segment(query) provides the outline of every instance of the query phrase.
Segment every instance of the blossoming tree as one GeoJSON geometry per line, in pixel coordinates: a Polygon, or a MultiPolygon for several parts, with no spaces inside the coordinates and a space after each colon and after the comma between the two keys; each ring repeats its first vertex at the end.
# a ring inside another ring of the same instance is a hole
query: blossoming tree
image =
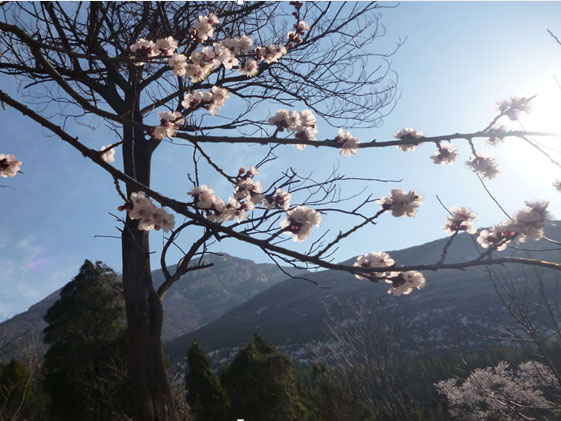
{"type": "MultiPolygon", "coordinates": [[[[121,231],[123,279],[129,337],[129,373],[136,390],[139,420],[176,419],[162,351],[161,333],[163,314],[161,300],[185,272],[209,267],[203,260],[209,242],[230,238],[255,246],[276,262],[351,272],[359,279],[388,282],[388,293],[406,295],[426,284],[423,271],[509,263],[533,265],[561,269],[558,263],[496,255],[510,242],[542,238],[547,215],[547,202],[527,202],[527,207],[509,219],[477,234],[474,212],[465,207],[453,207],[443,228],[450,236],[439,261],[413,266],[402,266],[384,251],[366,251],[353,265],[335,264],[329,255],[357,231],[389,213],[394,217],[414,217],[424,198],[419,192],[395,189],[376,201],[366,197],[360,206],[349,210],[330,196],[343,177],[334,175],[318,183],[289,170],[283,172],[271,185],[263,186],[259,179],[279,146],[305,148],[309,146],[336,149],[346,157],[375,148],[396,147],[408,152],[425,142],[437,147],[431,159],[438,165],[455,163],[460,156],[453,142],[469,142],[473,155],[466,165],[483,179],[497,176],[497,161],[478,152],[477,142],[483,138],[494,144],[509,136],[524,136],[529,133],[508,130],[497,124],[503,118],[517,119],[518,114],[529,110],[530,98],[514,98],[500,103],[498,113],[488,126],[476,132],[429,136],[408,127],[397,131],[391,140],[362,142],[347,129],[375,126],[394,98],[395,86],[384,67],[367,70],[375,56],[365,49],[376,37],[376,4],[255,3],[238,5],[230,3],[121,3],[62,4],[48,3],[3,4],[0,25],[0,72],[30,81],[34,89],[46,88],[43,94],[54,101],[108,123],[117,137],[99,149],[86,139],[77,139],[61,115],[60,120],[43,116],[32,96],[0,91],[0,102],[15,109],[73,147],[113,177],[116,191],[122,199],[123,227],[121,231]],[[177,197],[168,197],[151,188],[151,162],[154,151],[164,145],[171,147],[179,143],[191,146],[193,153],[191,184],[177,197]],[[269,145],[269,152],[260,160],[240,169],[220,166],[205,146],[218,143],[237,149],[249,144],[269,145]],[[287,246],[285,234],[302,243],[336,211],[359,220],[353,227],[330,238],[323,234],[305,253],[287,246]],[[461,231],[474,235],[483,249],[477,258],[457,264],[446,261],[447,250],[461,231]],[[160,260],[165,282],[156,289],[151,280],[149,235],[153,231],[163,231],[165,238],[160,260]],[[201,160],[231,187],[231,197],[221,197],[198,170],[201,160]],[[191,236],[174,270],[168,265],[167,250],[178,243],[181,234],[191,236]],[[276,104],[278,111],[262,120],[252,117],[259,104],[276,104]],[[241,105],[239,114],[220,118],[221,108],[231,100],[241,105]],[[318,117],[339,128],[337,133],[318,133],[318,117]],[[122,170],[112,163],[122,158],[122,170]]],[[[6,149],[0,156],[0,177],[17,177],[23,164],[6,149]]]]}

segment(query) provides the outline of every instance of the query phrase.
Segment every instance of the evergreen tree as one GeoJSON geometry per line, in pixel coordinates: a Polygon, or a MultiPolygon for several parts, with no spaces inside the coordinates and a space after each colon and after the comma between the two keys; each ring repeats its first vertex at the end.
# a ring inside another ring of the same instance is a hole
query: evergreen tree
{"type": "Polygon", "coordinates": [[[221,379],[231,403],[231,410],[230,419],[243,418],[247,420],[272,421],[311,420],[319,419],[314,408],[304,399],[293,369],[291,360],[266,341],[260,336],[256,334],[253,342],[247,344],[241,348],[229,367],[223,371],[221,379]]]}
{"type": "Polygon", "coordinates": [[[199,345],[194,341],[187,354],[187,361],[189,366],[189,370],[185,379],[186,391],[186,399],[190,406],[192,412],[196,417],[197,420],[210,421],[216,421],[225,420],[227,416],[228,406],[226,396],[218,379],[211,368],[211,362],[199,345]]]}
{"type": "Polygon", "coordinates": [[[119,419],[118,412],[123,412],[127,401],[127,385],[125,365],[125,315],[117,277],[112,270],[100,262],[93,263],[86,260],[82,266],[78,275],[62,289],[59,300],[49,309],[45,317],[47,324],[44,340],[50,346],[45,356],[44,367],[45,380],[44,387],[51,399],[51,413],[56,420],[82,420],[119,419]]]}
{"type": "Polygon", "coordinates": [[[0,364],[0,420],[10,420],[29,419],[34,408],[33,407],[35,395],[35,382],[26,369],[17,360],[13,359],[9,362],[4,364],[0,364]]]}

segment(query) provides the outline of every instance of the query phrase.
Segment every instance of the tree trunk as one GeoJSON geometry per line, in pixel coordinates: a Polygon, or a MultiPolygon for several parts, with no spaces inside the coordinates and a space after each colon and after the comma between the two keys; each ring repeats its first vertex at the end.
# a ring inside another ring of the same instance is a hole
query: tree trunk
{"type": "MultiPolygon", "coordinates": [[[[148,232],[137,229],[138,221],[129,220],[128,215],[122,235],[122,252],[123,280],[128,328],[128,362],[129,376],[133,389],[133,402],[136,408],[136,421],[165,421],[177,419],[163,353],[161,336],[163,319],[163,310],[161,302],[153,286],[151,275],[148,232]]],[[[141,131],[126,127],[124,131],[123,154],[125,173],[148,187],[150,184],[150,166],[151,152],[141,131]]],[[[136,190],[127,185],[127,196],[136,190]]]]}

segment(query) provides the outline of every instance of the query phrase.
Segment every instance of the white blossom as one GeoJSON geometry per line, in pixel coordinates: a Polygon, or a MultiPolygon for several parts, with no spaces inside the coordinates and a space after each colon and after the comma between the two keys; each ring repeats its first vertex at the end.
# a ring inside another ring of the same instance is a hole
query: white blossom
{"type": "Polygon", "coordinates": [[[172,55],[177,50],[178,44],[176,40],[172,36],[168,36],[168,37],[156,40],[154,48],[156,51],[163,55],[172,55]]]}
{"type": "Polygon", "coordinates": [[[475,234],[477,230],[474,223],[472,221],[478,218],[477,217],[476,214],[467,207],[457,207],[455,206],[450,208],[452,215],[448,217],[447,221],[441,228],[448,234],[452,234],[459,231],[465,231],[470,234],[475,234]]]}
{"type": "Polygon", "coordinates": [[[184,108],[195,107],[201,103],[205,109],[206,107],[211,115],[215,115],[216,112],[223,107],[226,99],[230,98],[230,92],[225,88],[217,86],[213,86],[209,92],[194,91],[186,94],[181,104],[184,108]]]}
{"type": "MultiPolygon", "coordinates": [[[[308,140],[316,140],[318,129],[314,126],[300,126],[296,128],[294,134],[295,138],[299,139],[308,140]]],[[[298,144],[294,146],[302,150],[308,145],[304,144],[298,144]]]]}
{"type": "Polygon", "coordinates": [[[454,147],[452,143],[446,143],[444,144],[439,144],[437,150],[431,157],[435,164],[451,164],[458,160],[459,154],[458,150],[454,147]]]}
{"type": "Polygon", "coordinates": [[[508,242],[515,238],[517,242],[523,242],[528,239],[537,240],[543,237],[545,224],[549,219],[549,213],[547,209],[549,202],[545,201],[526,202],[527,209],[517,211],[512,219],[505,221],[487,230],[481,231],[477,240],[480,245],[485,248],[494,247],[498,244],[501,245],[495,249],[500,252],[505,249],[508,242]]]}
{"type": "Polygon", "coordinates": [[[498,225],[488,230],[481,230],[477,239],[477,242],[484,248],[494,247],[498,244],[501,244],[495,249],[498,251],[502,251],[506,248],[508,243],[516,236],[516,232],[511,231],[507,227],[498,225]]]}
{"type": "Polygon", "coordinates": [[[168,60],[168,64],[172,67],[174,74],[181,77],[187,75],[187,57],[182,54],[173,54],[168,60]]]}
{"type": "MultiPolygon", "coordinates": [[[[317,120],[312,111],[307,109],[300,112],[290,112],[284,109],[281,109],[276,112],[274,116],[269,118],[268,123],[277,127],[281,131],[288,129],[293,133],[296,139],[312,140],[316,140],[317,130],[317,120]]],[[[306,144],[297,144],[296,147],[301,150],[305,148],[306,144]]]]}
{"type": "Polygon", "coordinates": [[[217,219],[219,223],[232,220],[238,216],[239,216],[241,206],[239,202],[233,198],[230,197],[228,202],[221,211],[217,219]]]}
{"type": "Polygon", "coordinates": [[[487,141],[486,144],[490,146],[496,146],[504,141],[504,137],[507,130],[504,126],[500,125],[493,125],[488,131],[488,135],[489,133],[490,137],[487,141]]]}
{"type": "MultiPolygon", "coordinates": [[[[403,128],[394,133],[394,137],[401,140],[406,141],[414,141],[421,138],[425,137],[423,132],[417,131],[413,128],[403,128]]],[[[401,144],[403,145],[397,145],[398,149],[399,148],[403,151],[411,151],[417,148],[417,144],[401,144]]]]}
{"type": "Polygon", "coordinates": [[[102,151],[101,158],[102,160],[108,163],[114,162],[115,160],[115,154],[116,152],[114,147],[106,151],[106,148],[110,147],[108,146],[102,146],[100,150],[102,151]]]}
{"type": "Polygon", "coordinates": [[[348,131],[346,133],[341,127],[335,140],[340,146],[340,154],[347,156],[349,156],[352,154],[356,154],[358,150],[358,146],[360,142],[357,138],[348,131]]]}
{"type": "Polygon", "coordinates": [[[376,202],[381,205],[384,210],[391,210],[393,216],[398,217],[405,215],[411,217],[415,216],[416,213],[423,200],[423,196],[419,194],[414,190],[410,191],[407,193],[400,189],[393,189],[390,195],[376,202]]]}
{"type": "Polygon", "coordinates": [[[309,25],[303,20],[300,21],[294,25],[294,29],[301,34],[302,34],[310,29],[309,25]]]}
{"type": "Polygon", "coordinates": [[[300,125],[306,127],[315,127],[317,123],[317,119],[313,114],[311,110],[307,109],[300,112],[300,125]]]}
{"type": "MultiPolygon", "coordinates": [[[[155,46],[154,42],[141,38],[135,43],[130,47],[131,52],[133,52],[136,58],[149,58],[155,56],[155,46]]],[[[142,66],[146,64],[146,62],[139,61],[135,61],[134,65],[138,66],[142,66]]]]}
{"type": "Polygon", "coordinates": [[[194,25],[194,30],[193,34],[195,35],[198,42],[203,42],[212,37],[214,33],[214,25],[219,23],[219,18],[215,14],[211,14],[208,16],[199,16],[194,25]]]}
{"type": "Polygon", "coordinates": [[[274,116],[269,118],[268,121],[269,125],[275,125],[281,132],[286,128],[292,131],[296,130],[301,124],[301,118],[300,113],[293,111],[291,112],[285,109],[279,109],[274,116]]]}
{"type": "Polygon", "coordinates": [[[560,414],[559,407],[544,397],[544,390],[559,392],[559,382],[550,368],[536,361],[530,361],[520,364],[517,370],[512,370],[505,361],[498,363],[496,367],[479,368],[470,373],[467,379],[458,384],[458,378],[443,380],[435,384],[439,392],[446,396],[450,404],[452,416],[468,420],[503,419],[507,420],[522,419],[542,419],[538,414],[537,410],[547,411],[553,418],[547,417],[543,419],[559,419],[560,414]]]}
{"type": "Polygon", "coordinates": [[[239,73],[248,77],[252,77],[256,76],[259,72],[259,70],[257,62],[253,60],[247,60],[238,70],[239,73]]]}
{"type": "Polygon", "coordinates": [[[239,208],[235,210],[235,215],[238,223],[242,222],[244,220],[248,219],[247,214],[247,206],[246,208],[245,204],[241,204],[239,208]]]}
{"type": "Polygon", "coordinates": [[[210,209],[214,203],[215,195],[214,190],[206,185],[202,185],[200,186],[194,187],[191,191],[186,194],[193,196],[195,202],[195,206],[201,209],[210,209]]]}
{"type": "Polygon", "coordinates": [[[561,180],[559,179],[557,179],[552,183],[556,190],[559,190],[557,191],[561,192],[561,180]]]}
{"type": "Polygon", "coordinates": [[[283,209],[287,212],[290,207],[291,199],[291,195],[290,193],[279,188],[278,187],[273,195],[266,195],[264,200],[264,204],[267,209],[273,209],[278,208],[283,209]]]}
{"type": "Polygon", "coordinates": [[[498,103],[498,108],[501,113],[506,115],[509,119],[514,121],[518,119],[519,115],[523,112],[528,114],[531,110],[530,102],[532,98],[520,97],[512,97],[508,100],[503,100],[498,103]]]}
{"type": "Polygon", "coordinates": [[[172,112],[168,111],[159,111],[158,114],[162,124],[171,123],[178,125],[183,124],[184,120],[182,119],[182,115],[180,112],[176,111],[172,112]]]}
{"type": "Polygon", "coordinates": [[[262,186],[260,182],[252,180],[251,178],[244,178],[237,183],[234,189],[234,198],[238,200],[244,200],[245,205],[251,210],[255,209],[255,206],[259,204],[263,201],[264,196],[262,192],[262,186]]]}
{"type": "Polygon", "coordinates": [[[138,229],[147,231],[155,229],[167,232],[174,228],[175,222],[174,215],[169,213],[162,208],[156,206],[149,197],[148,198],[144,192],[135,192],[131,194],[132,208],[128,209],[129,217],[133,220],[139,220],[138,229]]]}
{"type": "Polygon", "coordinates": [[[16,159],[15,155],[11,154],[0,154],[0,177],[6,178],[10,177],[14,177],[20,170],[22,163],[16,159]]]}
{"type": "Polygon", "coordinates": [[[523,242],[527,239],[536,240],[540,239],[544,234],[545,223],[549,220],[549,213],[547,210],[549,203],[548,201],[525,201],[527,208],[516,212],[510,226],[511,229],[519,234],[517,238],[517,242],[523,242]]]}
{"type": "Polygon", "coordinates": [[[166,137],[171,138],[176,135],[178,129],[180,124],[183,124],[182,114],[179,112],[174,112],[164,111],[162,112],[157,112],[160,118],[161,124],[153,128],[152,135],[155,139],[162,140],[166,137]]]}
{"type": "Polygon", "coordinates": [[[420,272],[412,270],[414,271],[398,272],[391,272],[384,282],[392,284],[391,288],[387,292],[394,295],[408,295],[415,289],[421,289],[427,284],[424,275],[420,272]]]}
{"type": "MultiPolygon", "coordinates": [[[[363,255],[358,257],[353,266],[358,267],[387,267],[391,266],[395,264],[395,262],[388,253],[384,252],[377,252],[375,251],[368,254],[363,255]]],[[[355,274],[356,279],[367,279],[367,276],[378,278],[382,278],[386,276],[388,272],[372,272],[368,273],[355,274]]]]}
{"type": "Polygon", "coordinates": [[[208,109],[210,114],[213,115],[217,112],[216,111],[223,107],[226,99],[230,98],[230,93],[226,88],[215,86],[214,85],[211,89],[212,96],[212,100],[210,101],[208,109]]]}
{"type": "Polygon", "coordinates": [[[278,61],[281,57],[287,53],[286,47],[282,43],[277,46],[271,44],[266,47],[256,47],[255,52],[259,58],[265,61],[270,64],[278,61]]]}
{"type": "Polygon", "coordinates": [[[213,45],[217,56],[219,60],[227,70],[238,65],[239,63],[238,59],[235,54],[234,51],[225,46],[221,43],[214,43],[213,45]]]}
{"type": "Polygon", "coordinates": [[[169,232],[174,227],[175,223],[175,218],[173,214],[169,213],[162,208],[158,208],[152,215],[152,220],[154,224],[154,229],[159,230],[161,229],[164,232],[169,232]]]}
{"type": "Polygon", "coordinates": [[[316,210],[303,206],[297,206],[297,207],[287,212],[286,218],[279,224],[285,233],[293,235],[293,241],[300,242],[304,241],[308,237],[312,230],[313,226],[319,227],[322,219],[320,214],[316,210]]]}
{"type": "Polygon", "coordinates": [[[249,52],[252,49],[253,45],[251,38],[246,35],[244,35],[241,37],[228,38],[221,41],[220,42],[221,45],[231,50],[236,54],[245,53],[249,52]]]}
{"type": "Polygon", "coordinates": [[[480,174],[482,178],[486,178],[491,179],[495,178],[499,172],[498,167],[498,162],[493,158],[480,155],[481,156],[477,156],[470,161],[466,161],[466,166],[471,167],[472,171],[476,172],[480,174]]]}

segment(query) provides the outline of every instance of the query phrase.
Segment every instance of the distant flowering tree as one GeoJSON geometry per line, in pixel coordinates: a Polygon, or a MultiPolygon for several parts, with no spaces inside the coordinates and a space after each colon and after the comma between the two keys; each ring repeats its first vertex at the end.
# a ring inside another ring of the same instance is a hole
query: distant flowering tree
{"type": "Polygon", "coordinates": [[[561,405],[546,397],[546,393],[558,398],[561,389],[557,378],[547,366],[535,361],[529,361],[519,365],[518,370],[512,370],[506,362],[501,362],[495,367],[474,370],[460,385],[458,379],[453,378],[441,381],[435,385],[441,394],[446,396],[451,406],[451,414],[467,420],[500,419],[518,420],[547,419],[558,419],[561,414],[561,405]]]}
{"type": "MultiPolygon", "coordinates": [[[[453,164],[460,156],[452,142],[467,141],[474,155],[465,164],[483,179],[498,176],[497,161],[478,152],[475,141],[484,138],[494,145],[507,136],[525,137],[529,132],[511,131],[496,124],[503,116],[515,120],[520,113],[528,112],[531,98],[513,98],[500,103],[497,116],[481,131],[430,136],[411,128],[399,129],[392,140],[361,142],[347,129],[376,126],[394,100],[395,86],[385,65],[372,66],[377,57],[366,48],[377,38],[377,3],[325,4],[309,2],[235,4],[199,2],[129,2],[64,4],[46,3],[3,3],[0,24],[0,72],[30,82],[31,87],[65,108],[49,118],[42,115],[36,97],[19,90],[19,96],[0,90],[0,101],[42,126],[109,173],[123,202],[122,258],[129,341],[129,374],[138,394],[138,420],[168,420],[176,417],[162,351],[161,334],[163,314],[161,301],[169,289],[185,272],[209,267],[202,259],[212,241],[230,238],[254,245],[276,262],[346,271],[375,282],[383,279],[390,285],[389,294],[407,294],[427,284],[422,271],[510,263],[526,264],[561,269],[560,264],[539,260],[492,256],[509,242],[542,238],[547,217],[547,202],[527,202],[527,207],[505,222],[479,233],[478,242],[488,249],[475,259],[458,263],[446,263],[446,251],[459,232],[475,233],[475,214],[465,207],[452,208],[443,229],[451,236],[438,262],[402,267],[384,252],[372,252],[358,258],[354,265],[334,264],[330,256],[338,245],[388,212],[395,217],[414,217],[424,198],[419,192],[396,189],[377,201],[368,197],[355,209],[347,209],[332,194],[346,178],[335,174],[322,181],[312,181],[290,169],[283,172],[267,187],[256,178],[275,157],[272,150],[282,145],[292,145],[301,150],[309,146],[334,148],[347,157],[369,148],[392,147],[412,152],[421,143],[435,144],[434,164],[453,164]],[[154,150],[180,143],[192,148],[192,172],[181,198],[168,197],[151,188],[151,164],[154,150]],[[204,149],[211,143],[233,144],[232,151],[250,143],[269,146],[269,152],[247,169],[222,166],[204,149]],[[64,116],[74,113],[106,121],[117,136],[111,144],[97,147],[91,141],[73,136],[64,116]],[[284,244],[287,235],[302,243],[336,211],[359,221],[350,229],[328,238],[326,233],[313,242],[307,252],[296,251],[284,244]],[[155,230],[166,234],[160,261],[165,280],[157,290],[151,279],[149,233],[155,230]],[[226,201],[198,171],[202,162],[232,187],[232,194],[226,201]],[[168,266],[166,255],[182,233],[190,235],[189,245],[173,271],[168,266]],[[319,140],[318,117],[340,130],[319,140]],[[280,109],[267,118],[255,117],[255,111],[261,104],[275,105],[280,109]],[[235,98],[237,113],[220,114],[227,103],[235,98]],[[121,155],[122,170],[111,164],[121,155]]],[[[14,156],[1,154],[0,176],[16,177],[22,164],[14,156]]]]}

